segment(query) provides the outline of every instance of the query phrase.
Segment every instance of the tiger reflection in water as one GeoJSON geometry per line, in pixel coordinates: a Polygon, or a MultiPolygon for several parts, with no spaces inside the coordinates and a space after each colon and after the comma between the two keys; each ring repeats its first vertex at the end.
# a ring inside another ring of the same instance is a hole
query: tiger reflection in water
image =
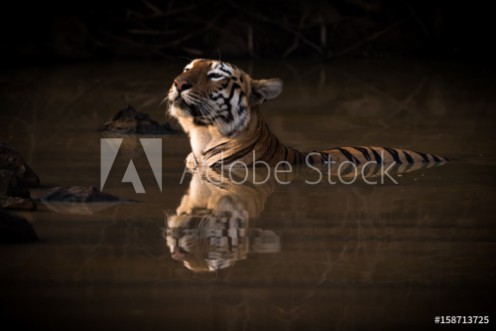
{"type": "Polygon", "coordinates": [[[229,177],[222,175],[211,169],[206,169],[201,172],[195,171],[191,180],[188,191],[183,197],[175,213],[167,216],[166,240],[173,259],[182,261],[187,268],[196,272],[210,272],[230,267],[234,265],[236,261],[246,259],[248,253],[275,253],[280,251],[280,239],[273,231],[254,228],[250,225],[263,211],[265,202],[269,194],[273,191],[275,184],[273,179],[262,185],[255,185],[249,182],[242,185],[234,183],[229,177]]]}

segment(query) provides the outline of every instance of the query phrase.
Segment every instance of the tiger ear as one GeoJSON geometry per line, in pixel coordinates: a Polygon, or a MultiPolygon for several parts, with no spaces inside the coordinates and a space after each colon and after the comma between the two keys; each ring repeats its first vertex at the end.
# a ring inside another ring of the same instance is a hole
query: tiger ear
{"type": "Polygon", "coordinates": [[[274,78],[270,79],[252,80],[251,83],[251,92],[250,99],[253,105],[261,104],[266,101],[272,99],[276,98],[281,92],[283,88],[283,81],[278,78],[274,78]]]}

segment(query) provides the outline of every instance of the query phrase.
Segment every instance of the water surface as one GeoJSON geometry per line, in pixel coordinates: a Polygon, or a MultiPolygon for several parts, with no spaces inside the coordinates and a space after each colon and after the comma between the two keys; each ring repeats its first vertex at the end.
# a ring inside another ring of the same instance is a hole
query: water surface
{"type": "MultiPolygon", "coordinates": [[[[223,193],[189,173],[181,184],[183,161],[190,149],[185,134],[163,136],[163,189],[161,193],[136,138],[126,138],[103,191],[137,202],[100,209],[82,208],[78,214],[56,212],[39,202],[37,212],[18,212],[31,222],[42,241],[33,244],[9,245],[0,248],[1,318],[36,329],[205,330],[304,330],[405,329],[432,328],[435,315],[494,315],[493,295],[496,283],[495,170],[496,161],[494,131],[496,125],[494,83],[489,71],[482,67],[453,64],[387,60],[367,62],[355,61],[325,64],[249,62],[238,64],[256,77],[283,77],[286,86],[281,96],[263,106],[267,122],[283,142],[303,150],[317,150],[342,145],[381,145],[406,148],[447,156],[456,160],[445,166],[421,170],[397,177],[399,184],[367,185],[360,181],[352,185],[306,184],[304,178],[295,178],[290,185],[241,186],[223,193]],[[131,185],[120,181],[131,156],[135,161],[147,194],[135,194],[131,185]],[[197,220],[176,219],[166,224],[188,206],[182,203],[191,198],[197,220]],[[196,245],[188,257],[173,247],[182,237],[185,244],[196,245]]],[[[100,185],[100,126],[117,110],[129,104],[162,122],[166,106],[160,105],[172,80],[185,63],[109,63],[3,69],[0,78],[0,139],[16,147],[41,177],[42,187],[31,191],[37,199],[50,187],[64,185],[100,185]]]]}

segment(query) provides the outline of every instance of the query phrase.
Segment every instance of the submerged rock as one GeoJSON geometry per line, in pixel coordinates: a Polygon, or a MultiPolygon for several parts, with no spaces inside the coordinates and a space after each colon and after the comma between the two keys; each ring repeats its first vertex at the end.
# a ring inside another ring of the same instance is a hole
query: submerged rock
{"type": "Polygon", "coordinates": [[[7,213],[0,209],[0,244],[5,244],[27,242],[33,242],[38,240],[38,236],[29,222],[24,219],[7,213]]]}
{"type": "Polygon", "coordinates": [[[68,186],[64,187],[56,187],[51,189],[42,197],[41,201],[51,210],[58,213],[68,214],[87,215],[93,214],[123,202],[128,202],[106,193],[100,192],[97,188],[90,186],[68,186]]]}
{"type": "Polygon", "coordinates": [[[16,197],[29,198],[30,194],[26,184],[16,175],[13,171],[5,169],[0,169],[0,196],[9,196],[16,197]]]}
{"type": "Polygon", "coordinates": [[[34,172],[24,160],[19,153],[12,148],[4,144],[0,143],[0,169],[12,171],[17,177],[29,187],[35,187],[39,186],[40,182],[38,175],[34,172]]]}
{"type": "Polygon", "coordinates": [[[151,118],[148,114],[140,112],[130,106],[129,106],[115,113],[104,125],[103,131],[115,134],[163,134],[175,132],[176,131],[169,123],[161,124],[151,118]]]}
{"type": "Polygon", "coordinates": [[[56,202],[42,201],[47,208],[54,212],[63,214],[84,215],[92,215],[114,206],[120,203],[120,201],[112,202],[88,202],[90,203],[82,202],[56,202]]]}
{"type": "Polygon", "coordinates": [[[11,196],[0,196],[0,207],[6,209],[28,210],[32,210],[36,209],[36,205],[34,201],[28,198],[15,197],[11,196]]]}
{"type": "Polygon", "coordinates": [[[116,202],[121,200],[119,198],[109,194],[101,192],[96,188],[92,186],[66,186],[62,187],[56,187],[51,189],[42,197],[42,201],[47,202],[64,202],[68,203],[79,202],[116,202]]]}
{"type": "Polygon", "coordinates": [[[0,207],[6,209],[14,209],[31,210],[35,209],[35,204],[30,198],[30,194],[28,186],[39,186],[39,178],[31,169],[17,152],[6,145],[0,144],[0,207]]]}

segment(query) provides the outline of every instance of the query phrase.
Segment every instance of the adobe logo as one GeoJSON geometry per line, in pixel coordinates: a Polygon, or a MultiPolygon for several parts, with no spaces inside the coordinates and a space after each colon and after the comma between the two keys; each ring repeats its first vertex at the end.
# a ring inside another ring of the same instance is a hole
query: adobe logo
{"type": "MultiPolygon", "coordinates": [[[[100,190],[102,190],[107,179],[123,140],[123,138],[101,138],[100,151],[100,190]]],[[[162,192],[162,138],[140,138],[139,140],[142,146],[160,190],[162,192]]],[[[136,193],[146,193],[135,166],[131,158],[128,165],[121,182],[132,183],[133,186],[136,193]]]]}

